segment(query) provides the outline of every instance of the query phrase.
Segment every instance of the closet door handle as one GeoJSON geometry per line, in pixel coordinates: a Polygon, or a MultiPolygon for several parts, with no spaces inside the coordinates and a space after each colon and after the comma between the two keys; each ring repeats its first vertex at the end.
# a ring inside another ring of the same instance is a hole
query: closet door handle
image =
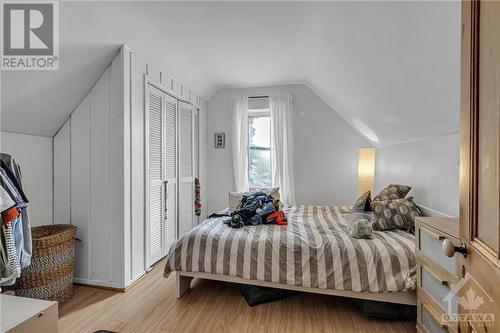
{"type": "Polygon", "coordinates": [[[168,184],[168,180],[164,181],[164,210],[165,214],[166,214],[168,210],[167,206],[168,202],[168,189],[167,191],[168,184]]]}

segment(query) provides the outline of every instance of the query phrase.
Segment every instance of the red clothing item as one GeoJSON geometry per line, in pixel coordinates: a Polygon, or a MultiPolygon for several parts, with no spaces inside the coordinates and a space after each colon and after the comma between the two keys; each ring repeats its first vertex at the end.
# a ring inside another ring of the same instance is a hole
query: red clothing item
{"type": "Polygon", "coordinates": [[[17,208],[15,207],[11,207],[13,208],[8,209],[3,212],[2,213],[2,221],[4,225],[6,225],[10,222],[17,218],[20,214],[17,208]]]}
{"type": "Polygon", "coordinates": [[[266,222],[269,223],[273,223],[280,225],[287,225],[287,219],[283,211],[279,210],[281,211],[275,211],[268,215],[266,219],[266,222]]]}

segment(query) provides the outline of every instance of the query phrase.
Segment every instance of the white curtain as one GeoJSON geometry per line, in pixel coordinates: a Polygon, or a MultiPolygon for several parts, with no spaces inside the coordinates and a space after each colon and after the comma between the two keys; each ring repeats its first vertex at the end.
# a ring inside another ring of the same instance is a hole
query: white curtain
{"type": "Polygon", "coordinates": [[[248,100],[246,96],[240,96],[233,99],[232,108],[233,113],[232,118],[232,147],[233,169],[236,191],[240,192],[247,191],[249,187],[248,180],[248,157],[247,153],[248,147],[248,106],[247,102],[248,100]]]}
{"type": "Polygon", "coordinates": [[[294,173],[293,161],[294,161],[293,151],[294,147],[293,140],[293,108],[292,104],[293,96],[290,94],[284,95],[271,96],[270,104],[271,122],[271,149],[272,171],[272,179],[273,187],[280,187],[281,200],[286,205],[291,205],[295,204],[294,173]]]}

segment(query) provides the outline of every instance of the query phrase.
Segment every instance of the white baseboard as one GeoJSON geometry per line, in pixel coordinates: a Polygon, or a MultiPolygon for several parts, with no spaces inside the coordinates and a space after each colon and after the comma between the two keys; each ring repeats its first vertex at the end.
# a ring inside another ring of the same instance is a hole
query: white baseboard
{"type": "Polygon", "coordinates": [[[95,280],[78,278],[74,277],[73,280],[74,283],[86,285],[91,286],[95,286],[108,288],[117,289],[123,289],[126,287],[125,286],[118,283],[111,282],[109,281],[95,280]]]}
{"type": "Polygon", "coordinates": [[[126,282],[125,286],[126,288],[132,285],[133,284],[147,273],[146,271],[141,271],[140,273],[135,276],[130,280],[126,282]]]}

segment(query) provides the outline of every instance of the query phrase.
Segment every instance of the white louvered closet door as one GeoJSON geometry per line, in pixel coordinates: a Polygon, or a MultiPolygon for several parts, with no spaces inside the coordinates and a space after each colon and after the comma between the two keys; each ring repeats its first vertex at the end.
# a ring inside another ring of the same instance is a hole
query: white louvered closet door
{"type": "Polygon", "coordinates": [[[167,249],[168,250],[171,244],[176,241],[177,231],[177,107],[178,103],[176,99],[170,96],[165,94],[165,118],[164,122],[165,138],[164,144],[165,152],[164,174],[165,178],[165,203],[166,207],[165,226],[165,238],[167,249]]]}
{"type": "Polygon", "coordinates": [[[146,166],[146,210],[147,214],[146,221],[146,237],[148,266],[152,265],[163,257],[166,253],[165,232],[164,181],[163,172],[164,158],[163,139],[164,133],[163,129],[164,109],[165,100],[163,92],[148,84],[147,91],[146,130],[146,137],[147,141],[146,150],[147,161],[146,166]]]}
{"type": "Polygon", "coordinates": [[[187,103],[179,102],[179,150],[179,237],[181,237],[193,228],[194,224],[194,157],[193,144],[194,140],[193,127],[194,123],[193,110],[193,106],[187,103]]]}

